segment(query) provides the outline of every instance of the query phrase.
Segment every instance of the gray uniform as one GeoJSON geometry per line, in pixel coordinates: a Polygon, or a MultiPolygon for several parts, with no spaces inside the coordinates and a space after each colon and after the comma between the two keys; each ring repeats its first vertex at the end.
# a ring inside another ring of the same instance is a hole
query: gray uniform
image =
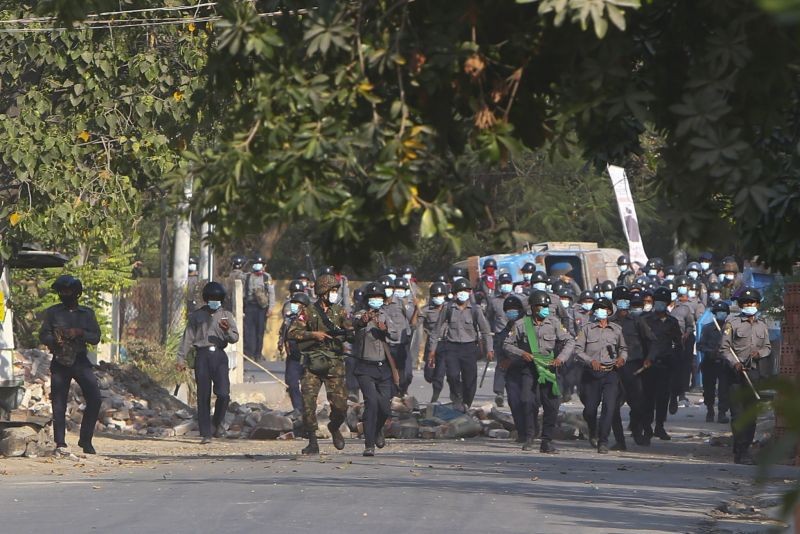
{"type": "Polygon", "coordinates": [[[431,349],[435,351],[441,341],[461,344],[470,343],[477,343],[482,336],[484,345],[491,348],[492,340],[491,328],[479,306],[468,301],[463,309],[456,303],[446,304],[435,329],[431,349]]]}
{"type": "Polygon", "coordinates": [[[508,322],[503,309],[503,305],[506,295],[501,295],[489,298],[486,311],[487,320],[489,321],[492,331],[495,334],[503,330],[508,322]]]}
{"type": "MultiPolygon", "coordinates": [[[[537,336],[539,350],[541,354],[555,354],[557,346],[561,345],[556,358],[564,363],[568,362],[575,349],[575,340],[560,323],[558,319],[551,316],[538,323],[534,319],[534,325],[537,336]]],[[[504,353],[509,357],[518,361],[522,361],[523,355],[530,352],[530,348],[523,320],[518,320],[505,340],[503,345],[504,353]]]]}
{"type": "Polygon", "coordinates": [[[676,302],[673,307],[670,314],[677,319],[681,330],[681,334],[694,334],[695,330],[695,317],[694,310],[687,302],[676,302]]]}
{"type": "Polygon", "coordinates": [[[741,361],[746,363],[746,367],[753,368],[756,362],[751,360],[751,352],[758,352],[758,358],[767,358],[771,352],[771,344],[766,323],[759,319],[754,319],[752,323],[748,320],[747,316],[740,315],[729,318],[723,330],[723,337],[720,352],[722,357],[728,360],[731,365],[735,365],[737,361],[730,349],[732,348],[741,361]]]}
{"type": "Polygon", "coordinates": [[[235,319],[232,313],[224,309],[220,309],[212,313],[208,307],[204,306],[189,315],[188,322],[177,352],[177,360],[182,363],[191,348],[197,349],[214,347],[215,350],[224,350],[228,344],[237,343],[239,335],[235,319]],[[218,324],[223,319],[227,319],[230,328],[225,332],[218,324]]]}
{"type": "Polygon", "coordinates": [[[396,330],[391,327],[391,319],[384,308],[378,309],[377,318],[373,317],[363,326],[363,320],[368,315],[366,311],[359,312],[355,317],[358,328],[359,347],[360,351],[352,355],[358,358],[366,361],[377,362],[381,362],[386,360],[384,343],[388,341],[394,341],[391,332],[396,330]],[[384,332],[379,329],[377,323],[382,322],[386,324],[388,331],[384,332]]]}
{"type": "Polygon", "coordinates": [[[628,358],[627,346],[621,327],[617,324],[609,321],[606,328],[601,327],[599,323],[589,323],[582,328],[576,339],[576,356],[585,363],[590,365],[592,361],[597,360],[603,366],[610,366],[620,356],[624,361],[628,358]]]}

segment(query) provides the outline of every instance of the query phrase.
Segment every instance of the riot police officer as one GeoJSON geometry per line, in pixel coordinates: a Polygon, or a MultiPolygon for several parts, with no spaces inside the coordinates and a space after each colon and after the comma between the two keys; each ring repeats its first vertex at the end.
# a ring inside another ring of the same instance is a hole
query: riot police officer
{"type": "Polygon", "coordinates": [[[540,452],[552,454],[558,452],[552,443],[559,409],[561,393],[556,372],[561,367],[569,360],[575,347],[575,341],[557,319],[550,315],[550,297],[544,291],[533,291],[529,297],[530,314],[513,322],[513,329],[506,338],[503,347],[505,352],[502,364],[507,370],[507,379],[509,394],[509,404],[521,411],[525,442],[523,450],[532,450],[535,425],[540,405],[543,409],[543,420],[540,452]]]}
{"type": "Polygon", "coordinates": [[[493,258],[487,258],[483,264],[483,271],[478,282],[475,292],[476,299],[479,304],[483,303],[494,297],[498,292],[498,279],[496,271],[497,269],[497,261],[493,258]]]}
{"type": "Polygon", "coordinates": [[[636,275],[627,256],[622,255],[617,258],[617,265],[620,273],[617,280],[617,286],[630,286],[634,283],[636,275]]]}
{"type": "Polygon", "coordinates": [[[721,351],[728,361],[732,368],[730,392],[732,401],[731,408],[731,426],[733,434],[733,442],[734,462],[738,464],[753,464],[749,449],[755,435],[756,423],[755,417],[744,421],[740,421],[747,410],[751,408],[757,401],[752,385],[757,384],[760,378],[758,363],[771,355],[771,344],[766,323],[758,317],[758,309],[761,302],[761,294],[756,288],[744,287],[737,300],[741,313],[728,319],[723,332],[721,351]]]}
{"type": "Polygon", "coordinates": [[[68,397],[72,380],[77,381],[86,402],[81,425],[78,446],[87,454],[95,454],[92,440],[101,405],[101,396],[96,377],[93,372],[91,363],[88,358],[87,345],[97,345],[100,341],[100,329],[92,309],[78,304],[83,288],[81,281],[69,275],[60,275],[51,287],[58,295],[61,303],[50,307],[45,311],[39,337],[42,344],[46,345],[53,355],[50,368],[51,376],[51,389],[50,393],[53,417],[53,431],[57,454],[66,453],[66,411],[68,397]]]}
{"type": "MultiPolygon", "coordinates": [[[[510,273],[501,273],[497,279],[498,290],[497,294],[489,299],[487,305],[487,317],[493,333],[493,349],[496,355],[502,350],[504,340],[508,332],[507,326],[509,322],[503,309],[503,304],[507,296],[513,293],[513,281],[510,273]]],[[[495,394],[495,403],[501,408],[504,404],[505,378],[505,371],[498,366],[495,371],[493,386],[493,390],[495,394]]]]}
{"type": "Polygon", "coordinates": [[[677,281],[673,280],[663,282],[663,287],[669,290],[672,301],[669,306],[670,314],[677,319],[682,333],[680,358],[673,368],[673,373],[669,408],[670,414],[676,414],[680,402],[684,403],[684,407],[688,407],[689,402],[686,396],[690,382],[694,357],[694,348],[696,324],[694,311],[687,301],[688,297],[688,284],[679,286],[677,282],[684,283],[684,277],[677,281]]]}
{"type": "Polygon", "coordinates": [[[619,393],[619,378],[616,370],[622,367],[627,359],[627,347],[621,326],[608,320],[613,311],[613,305],[611,301],[603,297],[595,301],[593,308],[595,322],[585,325],[579,333],[576,340],[576,354],[587,366],[583,376],[582,384],[584,400],[583,416],[589,428],[590,444],[597,447],[598,454],[608,454],[608,440],[619,393]],[[597,410],[602,401],[601,415],[598,423],[597,410]]]}
{"type": "Polygon", "coordinates": [[[208,282],[203,289],[204,306],[190,314],[177,355],[179,371],[186,367],[186,357],[192,349],[195,353],[194,366],[195,379],[197,384],[197,408],[199,429],[203,444],[211,443],[211,437],[222,437],[224,430],[222,426],[230,399],[229,361],[224,349],[229,345],[238,342],[239,335],[233,314],[221,307],[226,295],[224,287],[216,282],[208,282]],[[210,405],[212,389],[216,397],[213,420],[210,414],[210,405]]]}
{"type": "Polygon", "coordinates": [[[274,286],[270,274],[265,271],[265,261],[262,256],[257,255],[252,258],[251,267],[251,272],[247,274],[244,283],[244,313],[245,317],[244,332],[244,351],[245,355],[256,360],[263,359],[262,348],[269,314],[275,303],[275,295],[274,286]]]}
{"type": "Polygon", "coordinates": [[[437,402],[444,384],[446,365],[446,360],[443,349],[440,349],[440,358],[435,367],[429,364],[429,356],[435,331],[441,312],[444,308],[447,294],[447,285],[443,282],[433,282],[429,289],[429,301],[422,311],[423,327],[426,338],[424,354],[425,358],[424,379],[431,384],[433,391],[430,403],[437,402]]]}
{"type": "Polygon", "coordinates": [[[246,275],[243,271],[247,261],[243,255],[237,254],[231,258],[231,270],[229,274],[229,277],[234,280],[240,280],[244,281],[246,275]]]}
{"type": "Polygon", "coordinates": [[[295,290],[284,306],[283,323],[279,332],[279,339],[280,351],[286,355],[284,376],[293,409],[293,417],[300,417],[303,408],[300,381],[303,373],[303,369],[300,352],[296,341],[288,339],[287,333],[293,321],[311,304],[311,300],[306,293],[302,291],[302,285],[297,281],[291,281],[289,287],[295,290]]]}
{"type": "Polygon", "coordinates": [[[718,398],[717,422],[726,424],[730,421],[726,414],[730,407],[729,386],[728,380],[729,376],[728,360],[720,351],[722,340],[722,332],[731,309],[726,301],[717,300],[711,307],[712,317],[712,323],[704,325],[696,347],[703,353],[703,359],[701,364],[704,402],[707,409],[706,422],[714,422],[715,416],[715,402],[718,398]]]}

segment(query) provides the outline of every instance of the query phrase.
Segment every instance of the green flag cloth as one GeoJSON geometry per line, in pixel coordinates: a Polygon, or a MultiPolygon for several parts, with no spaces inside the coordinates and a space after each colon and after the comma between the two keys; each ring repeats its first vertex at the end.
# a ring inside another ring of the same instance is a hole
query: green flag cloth
{"type": "Polygon", "coordinates": [[[526,315],[523,321],[531,353],[533,355],[534,361],[537,371],[539,384],[550,383],[552,387],[552,393],[560,398],[561,394],[556,375],[550,366],[554,358],[553,354],[540,354],[539,349],[538,338],[531,317],[526,315]]]}

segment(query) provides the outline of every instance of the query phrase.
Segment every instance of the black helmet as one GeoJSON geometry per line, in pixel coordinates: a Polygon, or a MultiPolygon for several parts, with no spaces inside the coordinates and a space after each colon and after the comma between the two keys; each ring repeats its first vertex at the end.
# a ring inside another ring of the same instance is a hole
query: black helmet
{"type": "Polygon", "coordinates": [[[678,269],[674,266],[670,265],[672,266],[667,266],[664,270],[664,272],[665,276],[672,275],[674,276],[678,274],[678,269]]]}
{"type": "Polygon", "coordinates": [[[454,293],[461,291],[471,290],[472,288],[469,280],[465,278],[461,278],[457,280],[452,284],[452,289],[454,293]]]}
{"type": "Polygon", "coordinates": [[[561,287],[556,293],[559,297],[560,298],[568,298],[573,301],[575,297],[574,293],[570,287],[565,285],[565,286],[561,287]]]}
{"type": "Polygon", "coordinates": [[[363,302],[363,300],[365,296],[364,290],[361,288],[356,288],[353,292],[353,301],[356,302],[363,302]]]}
{"type": "Polygon", "coordinates": [[[625,286],[620,286],[615,288],[612,292],[612,298],[615,303],[619,300],[631,300],[631,293],[629,289],[625,286]]]}
{"type": "Polygon", "coordinates": [[[692,261],[688,264],[686,268],[686,272],[693,271],[702,272],[702,268],[700,264],[697,262],[692,261]]]}
{"type": "Polygon", "coordinates": [[[259,263],[263,264],[267,262],[266,261],[264,257],[260,255],[254,255],[251,261],[251,263],[256,264],[254,263],[259,263]]]}
{"type": "Polygon", "coordinates": [[[616,285],[613,281],[609,280],[604,280],[600,285],[600,290],[601,292],[612,291],[615,289],[616,285]]]}
{"type": "Polygon", "coordinates": [[[662,282],[661,287],[665,288],[671,292],[675,292],[677,288],[677,285],[674,280],[666,280],[662,282]]]}
{"type": "Polygon", "coordinates": [[[377,282],[383,286],[385,288],[395,287],[394,286],[394,281],[387,275],[383,275],[378,278],[377,282]]]}
{"type": "Polygon", "coordinates": [[[550,296],[546,292],[537,290],[530,293],[528,300],[530,307],[539,306],[550,306],[551,302],[550,296]]]}
{"type": "Polygon", "coordinates": [[[388,266],[386,267],[385,267],[382,274],[387,276],[391,274],[396,275],[398,274],[397,269],[393,266],[388,266]]]}
{"type": "Polygon", "coordinates": [[[300,280],[293,280],[289,282],[288,286],[288,290],[290,294],[292,294],[296,292],[299,292],[304,291],[305,288],[300,280]]]}
{"type": "Polygon", "coordinates": [[[512,309],[520,310],[524,310],[524,304],[522,300],[519,296],[512,294],[505,298],[503,302],[503,311],[508,311],[512,309]]]}
{"type": "Polygon", "coordinates": [[[308,272],[301,270],[302,271],[298,271],[294,278],[297,279],[303,279],[310,280],[311,278],[308,272]]]}
{"type": "Polygon", "coordinates": [[[596,294],[601,292],[601,288],[600,283],[596,283],[593,287],[593,293],[595,293],[596,294]]]}
{"type": "Polygon", "coordinates": [[[674,280],[676,284],[676,286],[687,286],[690,284],[691,280],[688,276],[684,275],[678,275],[674,280]]]}
{"type": "Polygon", "coordinates": [[[82,282],[78,279],[69,274],[65,274],[58,277],[51,286],[54,291],[58,292],[64,290],[70,290],[79,295],[82,293],[82,282]]]}
{"type": "Polygon", "coordinates": [[[738,273],[739,269],[738,262],[734,256],[728,256],[723,258],[721,267],[720,272],[729,272],[738,273]]]}
{"type": "Polygon", "coordinates": [[[594,294],[592,291],[588,290],[583,290],[578,297],[578,302],[582,302],[586,300],[593,300],[595,299],[594,294]]]}
{"type": "Polygon", "coordinates": [[[743,302],[761,302],[762,298],[761,294],[756,288],[750,287],[746,287],[736,298],[737,302],[741,304],[743,302]]]}
{"type": "Polygon", "coordinates": [[[700,291],[701,289],[701,284],[699,281],[695,280],[690,280],[689,284],[688,285],[690,290],[700,291]]]}
{"type": "Polygon", "coordinates": [[[485,269],[489,267],[497,268],[497,263],[495,259],[493,258],[489,258],[485,260],[484,259],[483,268],[484,269],[485,269]]]}
{"type": "Polygon", "coordinates": [[[203,300],[207,302],[214,300],[215,301],[223,301],[226,295],[226,291],[224,287],[220,283],[211,281],[207,283],[204,287],[202,293],[203,300]]]}
{"type": "Polygon", "coordinates": [[[630,303],[631,307],[643,307],[644,301],[644,294],[642,293],[633,293],[631,294],[630,303]]]}
{"type": "Polygon", "coordinates": [[[547,283],[548,281],[548,277],[545,272],[536,270],[538,271],[533,272],[530,281],[532,284],[535,283],[543,283],[541,282],[547,283]]]}
{"type": "Polygon", "coordinates": [[[366,298],[385,297],[384,288],[384,284],[377,282],[371,282],[365,285],[363,292],[366,298]]]}
{"type": "Polygon", "coordinates": [[[407,290],[410,289],[410,285],[408,281],[402,277],[399,277],[395,279],[395,280],[392,287],[398,288],[399,289],[403,289],[407,290]]]}
{"type": "Polygon", "coordinates": [[[293,293],[290,299],[290,302],[296,302],[304,305],[305,306],[311,306],[311,300],[307,293],[301,291],[293,293]]]}
{"type": "Polygon", "coordinates": [[[414,275],[415,271],[414,267],[410,265],[405,265],[400,269],[400,273],[401,275],[406,274],[410,274],[414,275]]]}
{"type": "Polygon", "coordinates": [[[450,269],[450,275],[451,279],[458,277],[466,278],[467,276],[467,272],[464,268],[455,266],[450,269]]]}
{"type": "Polygon", "coordinates": [[[447,283],[448,281],[447,276],[444,274],[438,274],[440,275],[436,275],[433,280],[435,282],[447,283]]]}
{"type": "Polygon", "coordinates": [[[656,289],[653,293],[653,297],[654,301],[658,301],[668,303],[672,302],[671,291],[669,288],[663,286],[656,289]]]}
{"type": "Polygon", "coordinates": [[[646,267],[647,270],[654,270],[658,271],[662,269],[663,268],[663,264],[660,259],[661,258],[654,258],[649,260],[648,261],[646,267]]]}
{"type": "Polygon", "coordinates": [[[241,269],[246,263],[246,258],[243,256],[239,254],[233,256],[231,261],[234,269],[241,269]]]}
{"type": "Polygon", "coordinates": [[[190,256],[188,260],[188,263],[197,265],[199,261],[197,257],[195,256],[190,256]]]}
{"type": "Polygon", "coordinates": [[[618,257],[617,261],[617,265],[628,265],[631,263],[626,255],[622,255],[618,257]]]}
{"type": "Polygon", "coordinates": [[[641,293],[644,288],[641,284],[634,282],[630,287],[630,291],[631,295],[638,294],[636,293],[641,293]]]}
{"type": "Polygon", "coordinates": [[[502,273],[498,276],[498,283],[500,284],[504,284],[513,283],[513,278],[511,274],[506,272],[502,273]]]}
{"type": "Polygon", "coordinates": [[[319,274],[322,275],[327,275],[325,274],[331,275],[335,275],[335,270],[333,266],[327,266],[323,267],[319,274]]]}
{"type": "Polygon", "coordinates": [[[524,273],[532,273],[536,271],[536,266],[531,262],[526,262],[523,266],[521,270],[524,273]]]}
{"type": "Polygon", "coordinates": [[[430,296],[433,297],[439,295],[447,295],[447,287],[445,283],[441,282],[435,282],[430,285],[429,292],[430,296]]]}
{"type": "Polygon", "coordinates": [[[705,251],[700,254],[699,259],[701,261],[713,262],[713,254],[709,251],[705,251]]]}
{"type": "Polygon", "coordinates": [[[646,286],[646,290],[652,293],[653,292],[659,287],[655,282],[649,281],[646,286]]]}
{"type": "Polygon", "coordinates": [[[613,313],[613,305],[610,299],[603,297],[601,297],[594,302],[592,309],[593,311],[603,307],[613,313]]]}
{"type": "Polygon", "coordinates": [[[711,310],[714,313],[721,312],[725,312],[726,314],[730,314],[730,307],[728,303],[722,300],[718,300],[713,303],[711,310]]]}
{"type": "Polygon", "coordinates": [[[721,285],[717,282],[712,282],[708,284],[707,288],[708,292],[720,292],[721,290],[721,285]]]}
{"type": "Polygon", "coordinates": [[[645,276],[641,276],[637,278],[636,278],[635,282],[643,287],[647,285],[650,281],[649,277],[645,276]]]}
{"type": "Polygon", "coordinates": [[[569,286],[562,281],[561,280],[557,280],[551,283],[551,293],[556,294],[558,294],[560,290],[564,288],[569,286]]]}

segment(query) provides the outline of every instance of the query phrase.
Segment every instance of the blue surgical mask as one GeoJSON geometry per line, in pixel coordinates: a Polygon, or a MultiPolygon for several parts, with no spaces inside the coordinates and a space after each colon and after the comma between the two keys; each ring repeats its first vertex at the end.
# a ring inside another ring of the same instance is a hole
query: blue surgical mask
{"type": "Polygon", "coordinates": [[[536,282],[538,283],[534,283],[532,286],[535,290],[544,291],[546,290],[546,283],[542,282],[536,282]]]}
{"type": "Polygon", "coordinates": [[[457,292],[456,297],[459,302],[467,302],[469,299],[470,293],[467,291],[461,291],[457,292]]]}
{"type": "Polygon", "coordinates": [[[749,306],[743,306],[741,310],[744,315],[749,316],[754,316],[758,312],[758,308],[755,306],[751,305],[749,306]]]}
{"type": "Polygon", "coordinates": [[[606,291],[602,293],[602,296],[610,300],[613,299],[613,291],[606,291]]]}
{"type": "Polygon", "coordinates": [[[585,302],[580,305],[583,310],[588,312],[592,310],[593,304],[592,302],[585,302]]]}
{"type": "Polygon", "coordinates": [[[715,317],[718,322],[725,322],[727,318],[728,314],[725,311],[715,312],[715,317]]]}
{"type": "Polygon", "coordinates": [[[432,302],[434,305],[439,306],[443,304],[445,300],[445,296],[436,296],[432,297],[432,302]]]}
{"type": "Polygon", "coordinates": [[[513,288],[512,284],[501,284],[500,289],[501,293],[509,293],[511,292],[513,288]]]}
{"type": "Polygon", "coordinates": [[[550,316],[550,308],[548,307],[542,307],[537,313],[537,314],[540,318],[544,319],[550,316]]]}
{"type": "Polygon", "coordinates": [[[520,315],[520,311],[515,309],[513,309],[505,311],[506,318],[511,321],[515,321],[519,319],[520,315]]]}
{"type": "Polygon", "coordinates": [[[691,290],[691,288],[688,292],[688,296],[691,298],[696,298],[697,294],[697,291],[695,290],[691,290]]]}
{"type": "Polygon", "coordinates": [[[571,301],[568,299],[560,299],[561,304],[563,308],[569,308],[570,304],[571,306],[571,301]]]}
{"type": "Polygon", "coordinates": [[[637,308],[632,308],[630,309],[630,313],[635,316],[640,316],[643,312],[644,311],[643,308],[637,308]]]}
{"type": "Polygon", "coordinates": [[[622,273],[626,273],[628,270],[628,266],[626,265],[619,265],[619,271],[622,273]]]}
{"type": "Polygon", "coordinates": [[[213,301],[208,301],[208,307],[212,310],[216,311],[217,310],[222,306],[222,302],[221,301],[211,300],[213,301]]]}
{"type": "Polygon", "coordinates": [[[623,300],[618,300],[616,303],[617,308],[621,310],[626,310],[630,309],[630,300],[621,299],[623,300]]]}
{"type": "Polygon", "coordinates": [[[384,304],[384,299],[380,298],[369,298],[368,301],[368,306],[372,309],[377,309],[381,308],[384,304]]]}
{"type": "Polygon", "coordinates": [[[394,289],[392,288],[385,288],[384,291],[386,298],[390,298],[392,297],[394,293],[394,289]]]}
{"type": "Polygon", "coordinates": [[[258,272],[262,270],[263,268],[263,264],[261,263],[255,263],[252,265],[252,269],[254,272],[258,272]]]}
{"type": "Polygon", "coordinates": [[[408,281],[411,281],[413,275],[410,273],[405,273],[402,277],[408,281]]]}
{"type": "Polygon", "coordinates": [[[526,281],[530,281],[532,277],[532,273],[523,273],[523,279],[526,281]]]}
{"type": "Polygon", "coordinates": [[[651,277],[657,276],[657,270],[653,269],[649,269],[651,270],[648,270],[648,276],[652,276],[651,277]]]}
{"type": "Polygon", "coordinates": [[[699,272],[697,271],[691,270],[693,271],[688,271],[688,275],[691,279],[695,280],[699,278],[699,272]]]}
{"type": "Polygon", "coordinates": [[[393,281],[397,278],[396,274],[390,274],[392,273],[388,274],[388,277],[393,281]]]}
{"type": "Polygon", "coordinates": [[[710,264],[709,262],[701,262],[700,264],[701,268],[705,271],[709,270],[711,265],[710,264]]]}
{"type": "Polygon", "coordinates": [[[678,294],[681,295],[687,295],[689,290],[687,286],[679,286],[677,289],[678,294]]]}
{"type": "Polygon", "coordinates": [[[598,308],[598,309],[594,311],[594,315],[597,320],[603,320],[608,318],[608,310],[604,308],[598,308]]]}
{"type": "Polygon", "coordinates": [[[395,289],[394,293],[394,297],[395,296],[399,298],[404,298],[406,295],[406,291],[403,289],[395,289]]]}
{"type": "Polygon", "coordinates": [[[666,275],[665,279],[668,281],[671,281],[675,279],[675,275],[671,274],[667,275],[666,275]]]}
{"type": "Polygon", "coordinates": [[[671,292],[671,299],[672,301],[676,301],[678,298],[678,293],[676,292],[671,292]]]}
{"type": "Polygon", "coordinates": [[[720,300],[721,296],[721,293],[717,292],[711,292],[713,293],[709,293],[709,298],[713,301],[715,301],[720,300]]]}
{"type": "Polygon", "coordinates": [[[668,306],[666,302],[660,301],[655,301],[653,307],[654,311],[659,312],[664,312],[666,311],[668,306]]]}
{"type": "Polygon", "coordinates": [[[300,305],[299,303],[291,302],[290,305],[290,312],[291,314],[295,314],[299,313],[300,305]]]}

